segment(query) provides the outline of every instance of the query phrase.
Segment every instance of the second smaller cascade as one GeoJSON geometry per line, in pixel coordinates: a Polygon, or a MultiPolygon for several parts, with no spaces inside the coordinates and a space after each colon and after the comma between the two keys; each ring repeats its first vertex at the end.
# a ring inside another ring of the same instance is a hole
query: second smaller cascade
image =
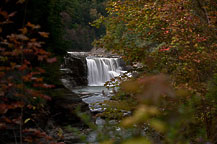
{"type": "Polygon", "coordinates": [[[88,72],[88,85],[91,86],[103,86],[106,81],[108,81],[113,78],[120,75],[123,72],[119,64],[119,58],[86,58],[87,62],[88,72]]]}

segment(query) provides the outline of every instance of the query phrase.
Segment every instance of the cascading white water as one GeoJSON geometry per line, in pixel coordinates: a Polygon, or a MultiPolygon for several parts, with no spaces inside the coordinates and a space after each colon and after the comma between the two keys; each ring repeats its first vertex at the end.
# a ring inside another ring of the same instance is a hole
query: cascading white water
{"type": "Polygon", "coordinates": [[[110,79],[120,75],[123,71],[122,71],[120,66],[119,63],[119,58],[86,58],[87,62],[88,72],[88,85],[91,86],[103,86],[105,82],[110,80],[110,79]]]}

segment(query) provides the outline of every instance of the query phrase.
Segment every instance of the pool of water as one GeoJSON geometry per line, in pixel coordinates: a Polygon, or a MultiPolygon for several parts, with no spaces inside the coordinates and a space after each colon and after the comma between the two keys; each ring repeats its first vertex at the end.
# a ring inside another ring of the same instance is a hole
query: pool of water
{"type": "Polygon", "coordinates": [[[109,90],[103,86],[85,86],[83,87],[78,87],[73,89],[72,91],[80,96],[84,102],[88,104],[91,111],[94,112],[102,112],[103,110],[101,105],[99,104],[106,100],[109,100],[113,93],[113,91],[111,90],[109,90]]]}

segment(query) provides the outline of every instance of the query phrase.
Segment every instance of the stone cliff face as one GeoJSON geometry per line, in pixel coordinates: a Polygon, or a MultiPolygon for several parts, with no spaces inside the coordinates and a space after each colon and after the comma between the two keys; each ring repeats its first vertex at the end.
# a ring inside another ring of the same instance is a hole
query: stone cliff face
{"type": "Polygon", "coordinates": [[[88,74],[87,73],[86,53],[81,53],[75,52],[73,53],[68,53],[65,57],[65,61],[61,68],[62,74],[62,81],[65,86],[70,89],[76,86],[86,86],[88,84],[87,77],[88,74]]]}

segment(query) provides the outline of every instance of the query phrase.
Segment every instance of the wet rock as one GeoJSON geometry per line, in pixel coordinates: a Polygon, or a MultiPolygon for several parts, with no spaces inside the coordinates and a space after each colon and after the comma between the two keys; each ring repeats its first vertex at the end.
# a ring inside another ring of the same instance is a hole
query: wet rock
{"type": "Polygon", "coordinates": [[[132,69],[134,68],[131,66],[126,64],[126,63],[123,59],[119,59],[119,63],[123,71],[128,71],[132,69]]]}

